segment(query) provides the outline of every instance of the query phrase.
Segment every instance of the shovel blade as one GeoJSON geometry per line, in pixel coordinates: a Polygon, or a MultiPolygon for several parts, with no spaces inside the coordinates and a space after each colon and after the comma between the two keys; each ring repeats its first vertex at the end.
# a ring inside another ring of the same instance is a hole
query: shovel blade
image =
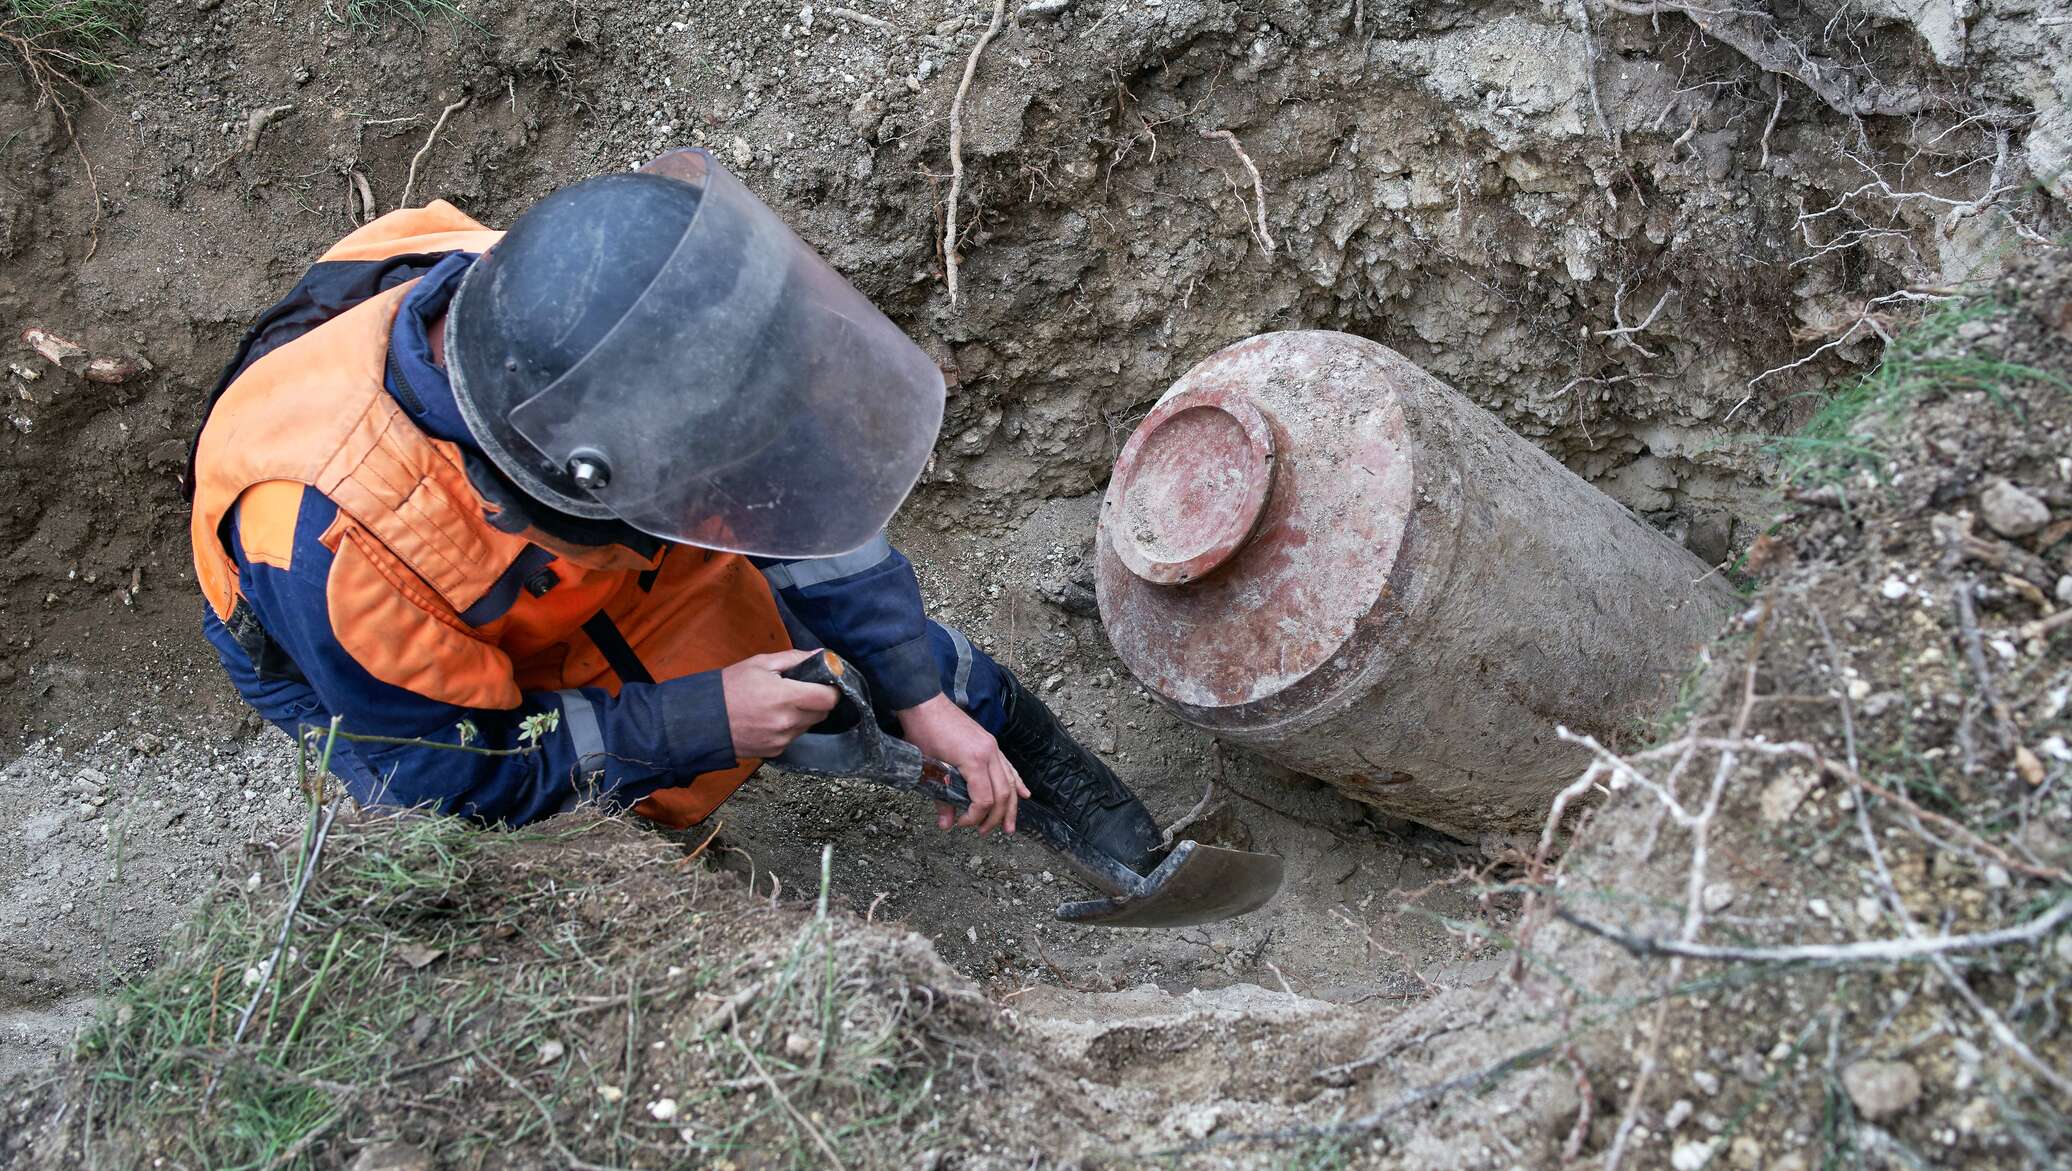
{"type": "Polygon", "coordinates": [[[1181,841],[1135,892],[1106,898],[1065,903],[1056,910],[1057,919],[1067,922],[1115,927],[1170,928],[1197,925],[1233,917],[1260,908],[1276,894],[1282,881],[1283,863],[1279,856],[1181,841]]]}

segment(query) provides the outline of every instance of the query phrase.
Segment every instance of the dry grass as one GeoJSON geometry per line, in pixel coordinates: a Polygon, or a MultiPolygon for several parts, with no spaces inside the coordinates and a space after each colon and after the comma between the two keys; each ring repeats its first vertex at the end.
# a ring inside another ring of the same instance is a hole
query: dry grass
{"type": "Polygon", "coordinates": [[[269,963],[311,833],[261,857],[255,879],[216,891],[154,972],[115,994],[79,1049],[65,1163],[114,1167],[168,1163],[246,1169],[342,1164],[369,1135],[411,1144],[453,1166],[655,1166],[690,1160],[781,1167],[881,1164],[934,1134],[944,1091],[977,1062],[992,1010],[922,944],[819,907],[778,906],[726,876],[675,867],[677,846],[621,821],[582,815],[520,832],[491,833],[449,819],[413,816],[336,824],[275,972],[269,963]],[[249,1033],[232,1043],[239,1009],[256,1004],[249,1033]]]}

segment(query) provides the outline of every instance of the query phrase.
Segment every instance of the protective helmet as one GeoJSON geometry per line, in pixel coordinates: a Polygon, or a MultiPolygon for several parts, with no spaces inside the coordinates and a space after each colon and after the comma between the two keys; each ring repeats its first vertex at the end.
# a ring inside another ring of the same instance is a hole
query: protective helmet
{"type": "Polygon", "coordinates": [[[828,556],[858,548],[877,534],[918,480],[941,422],[946,385],[935,363],[714,160],[702,152],[680,152],[664,173],[629,173],[593,179],[555,193],[529,209],[464,278],[447,320],[447,362],[460,412],[486,456],[527,494],[556,511],[588,519],[615,518],[656,537],[709,548],[778,557],[828,556]]]}

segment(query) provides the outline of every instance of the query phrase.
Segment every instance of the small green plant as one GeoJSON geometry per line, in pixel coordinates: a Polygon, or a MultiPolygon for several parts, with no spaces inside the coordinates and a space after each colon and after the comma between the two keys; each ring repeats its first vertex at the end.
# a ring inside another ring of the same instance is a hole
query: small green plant
{"type": "Polygon", "coordinates": [[[1773,438],[1767,446],[1779,463],[1782,481],[1798,487],[1836,485],[1865,470],[1880,475],[1884,462],[1875,432],[1880,423],[1905,405],[1929,393],[1977,389],[2002,402],[2006,386],[2039,381],[2072,391],[2072,384],[2047,371],[1972,354],[1965,342],[1966,326],[1994,321],[2008,314],[2012,306],[1982,295],[1947,302],[1893,339],[1876,368],[1826,394],[1813,418],[1795,434],[1773,438]]]}
{"type": "Polygon", "coordinates": [[[558,729],[560,718],[560,711],[545,711],[531,714],[521,719],[519,740],[521,744],[527,747],[537,747],[544,736],[558,729]]]}

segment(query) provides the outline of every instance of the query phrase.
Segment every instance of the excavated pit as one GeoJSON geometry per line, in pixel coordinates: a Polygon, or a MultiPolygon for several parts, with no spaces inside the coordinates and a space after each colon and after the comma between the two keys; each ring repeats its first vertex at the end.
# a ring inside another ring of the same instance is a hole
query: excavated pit
{"type": "MultiPolygon", "coordinates": [[[[945,366],[953,396],[934,464],[895,530],[938,614],[997,651],[1169,818],[1217,781],[1226,833],[1289,858],[1288,889],[1267,912],[1195,932],[1122,934],[1061,927],[1048,916],[1067,880],[1029,846],[937,836],[923,810],[887,807],[871,790],[766,777],[726,807],[720,841],[752,856],[759,890],[811,891],[830,843],[839,898],[910,926],[1003,1003],[1023,998],[1060,1038],[1088,1021],[1111,1123],[1147,1094],[1124,1074],[1160,1064],[1127,1043],[1233,1045],[1266,1016],[1308,1023],[1351,1059],[1378,1006],[1406,1005],[1405,1036],[1476,1027],[1515,905],[1439,883],[1484,860],[1478,852],[1237,752],[1220,755],[1134,684],[1099,631],[1088,555],[1107,469],[1146,410],[1196,360],[1269,329],[1340,329],[1395,348],[1711,565],[1730,561],[1768,520],[1755,438],[1794,427],[1812,390],[1866,366],[1912,299],[1997,272],[2025,236],[2064,231],[2071,78],[2063,3],[1982,5],[1966,19],[1893,5],[1806,8],[1753,32],[1554,5],[1079,4],[1011,21],[986,52],[965,107],[960,302],[942,291],[948,107],[985,11],[935,2],[866,11],[889,27],[786,4],[517,4],[416,30],[370,6],[351,21],[239,0],[208,6],[147,2],[126,65],[77,110],[78,144],[12,67],[0,73],[0,320],[52,329],[99,355],[143,355],[155,371],[116,385],[86,382],[16,349],[0,438],[0,762],[0,979],[6,1077],[38,1075],[108,983],[147,969],[167,928],[215,874],[248,867],[247,842],[287,842],[300,824],[287,745],[241,709],[200,639],[176,481],[205,392],[242,328],[353,222],[360,181],[388,208],[407,180],[499,225],[547,190],[691,142],[710,146],[945,366]],[[1787,43],[1810,47],[1837,88],[1761,69],[1748,54],[1787,43]],[[1260,170],[1271,250],[1257,230],[1250,177],[1223,129],[1260,170]]],[[[1503,1109],[1561,1113],[1564,1073],[1504,1089],[1503,1109]]],[[[1173,1118],[1178,1140],[1217,1120],[1173,1118]]]]}

